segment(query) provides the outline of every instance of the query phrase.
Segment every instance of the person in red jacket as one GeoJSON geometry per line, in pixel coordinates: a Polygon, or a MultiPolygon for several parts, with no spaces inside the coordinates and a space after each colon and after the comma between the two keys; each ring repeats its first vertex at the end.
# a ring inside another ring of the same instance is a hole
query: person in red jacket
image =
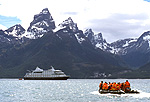
{"type": "Polygon", "coordinates": [[[99,89],[102,89],[103,85],[103,81],[101,81],[101,83],[99,85],[99,89]]]}
{"type": "Polygon", "coordinates": [[[131,91],[130,84],[128,80],[126,80],[125,84],[124,88],[125,86],[125,92],[127,92],[131,91]]]}

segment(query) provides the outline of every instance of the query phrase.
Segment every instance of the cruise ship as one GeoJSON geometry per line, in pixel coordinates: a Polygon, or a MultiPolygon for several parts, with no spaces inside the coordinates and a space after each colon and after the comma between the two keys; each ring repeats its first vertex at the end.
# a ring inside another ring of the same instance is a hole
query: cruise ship
{"type": "Polygon", "coordinates": [[[44,70],[38,67],[36,67],[36,69],[32,71],[30,71],[27,73],[26,74],[24,77],[24,80],[66,80],[71,76],[69,76],[65,74],[63,74],[65,73],[60,70],[55,70],[51,65],[52,69],[44,70]]]}

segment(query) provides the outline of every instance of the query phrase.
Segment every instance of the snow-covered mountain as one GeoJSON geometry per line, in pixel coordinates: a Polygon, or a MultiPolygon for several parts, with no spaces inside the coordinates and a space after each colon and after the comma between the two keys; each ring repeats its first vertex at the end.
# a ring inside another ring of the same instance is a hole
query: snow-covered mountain
{"type": "Polygon", "coordinates": [[[129,39],[119,40],[110,44],[111,47],[115,49],[118,49],[116,53],[114,54],[122,55],[126,55],[132,52],[136,52],[137,51],[143,53],[145,53],[150,52],[150,31],[146,31],[148,32],[144,32],[139,38],[132,39],[134,38],[130,39],[132,38],[129,39]]]}
{"type": "MultiPolygon", "coordinates": [[[[119,66],[116,72],[121,70],[120,66],[126,67],[126,63],[132,67],[138,67],[150,62],[150,31],[145,32],[138,38],[132,38],[119,40],[113,43],[109,43],[103,38],[102,33],[94,34],[93,29],[88,29],[84,32],[78,28],[77,23],[74,22],[71,17],[63,21],[57,26],[55,26],[55,23],[50,13],[46,7],[40,13],[35,15],[27,30],[25,30],[19,23],[13,26],[6,30],[0,30],[0,51],[1,65],[8,60],[12,59],[11,61],[18,64],[24,63],[24,59],[31,59],[29,62],[36,60],[35,62],[38,63],[38,59],[40,59],[42,55],[44,59],[41,65],[47,61],[53,63],[57,65],[61,63],[62,65],[67,66],[65,64],[69,65],[70,69],[74,71],[80,72],[79,70],[85,71],[87,67],[89,71],[95,70],[96,75],[100,75],[106,72],[108,74],[114,71],[115,66],[119,66]],[[18,56],[17,60],[13,60],[14,56],[18,56]],[[3,61],[5,57],[6,61],[3,61]],[[38,44],[37,46],[37,42],[39,42],[38,44]],[[40,50],[36,50],[40,48],[40,50]],[[38,40],[31,40],[36,39],[38,40]]],[[[27,62],[28,65],[28,61],[27,62]]]]}
{"type": "Polygon", "coordinates": [[[59,24],[55,30],[55,32],[61,29],[67,29],[72,31],[73,32],[77,32],[79,30],[77,26],[77,23],[74,23],[71,17],[69,17],[69,18],[65,20],[61,23],[59,24]]]}
{"type": "Polygon", "coordinates": [[[41,13],[35,15],[33,20],[30,24],[29,28],[26,30],[19,24],[17,24],[11,27],[6,30],[1,30],[0,34],[1,40],[2,42],[13,43],[17,42],[18,44],[18,42],[21,43],[25,41],[25,39],[37,39],[41,37],[46,33],[50,31],[54,31],[52,30],[55,29],[55,23],[48,9],[49,8],[46,8],[41,11],[43,12],[39,12],[41,13]]]}
{"type": "Polygon", "coordinates": [[[117,41],[112,43],[106,43],[108,42],[104,39],[103,38],[101,33],[97,34],[94,34],[91,29],[87,29],[89,30],[86,30],[84,34],[91,42],[94,46],[94,47],[102,50],[106,52],[118,55],[130,66],[134,68],[137,68],[149,62],[150,62],[150,31],[145,32],[138,38],[134,38],[134,39],[132,38],[120,40],[117,41]]]}
{"type": "Polygon", "coordinates": [[[145,32],[139,37],[135,46],[135,49],[138,50],[142,51],[143,52],[149,52],[150,50],[150,31],[146,31],[148,32],[145,32]]]}
{"type": "Polygon", "coordinates": [[[82,31],[78,29],[77,24],[78,23],[74,23],[74,22],[70,16],[69,18],[65,20],[57,26],[55,30],[54,31],[59,38],[61,38],[61,35],[56,33],[58,32],[62,32],[70,36],[73,40],[74,37],[80,45],[81,44],[88,39],[84,36],[84,35],[82,31]]]}
{"type": "Polygon", "coordinates": [[[55,23],[48,9],[49,8],[46,8],[41,11],[43,12],[39,12],[41,13],[35,15],[33,20],[30,24],[29,28],[27,30],[26,37],[32,39],[36,39],[42,37],[45,33],[53,30],[54,28],[55,30],[55,23]]]}
{"type": "Polygon", "coordinates": [[[109,51],[110,50],[110,46],[103,37],[101,33],[95,34],[94,33],[92,30],[93,29],[87,29],[84,33],[84,34],[91,42],[95,47],[96,48],[98,48],[104,51],[109,51]]]}
{"type": "Polygon", "coordinates": [[[19,24],[17,24],[11,27],[6,30],[5,29],[5,34],[14,36],[15,37],[21,39],[22,38],[24,33],[25,33],[25,29],[19,24]]]}
{"type": "Polygon", "coordinates": [[[25,30],[20,24],[17,24],[11,27],[6,30],[1,30],[0,33],[0,42],[2,42],[12,44],[19,44],[24,43],[27,39],[25,36],[24,38],[25,30]]]}
{"type": "MultiPolygon", "coordinates": [[[[56,27],[55,24],[55,22],[48,9],[49,8],[45,8],[38,14],[34,15],[34,18],[27,30],[26,30],[19,24],[17,24],[11,27],[6,30],[1,30],[1,40],[4,41],[12,41],[12,39],[16,41],[18,40],[25,39],[36,39],[40,38],[46,33],[50,31],[56,33],[54,32],[62,31],[68,33],[66,34],[70,34],[70,37],[75,37],[78,42],[80,44],[87,40],[91,42],[94,47],[102,50],[107,52],[119,55],[125,55],[133,51],[140,50],[143,52],[148,52],[150,48],[150,32],[148,31],[141,35],[141,37],[133,39],[129,38],[130,39],[119,40],[115,42],[111,43],[109,43],[103,38],[102,33],[94,34],[95,33],[91,30],[93,29],[87,29],[84,33],[77,27],[77,23],[74,23],[70,16],[67,20],[65,20],[56,27]]],[[[60,36],[59,34],[59,38],[61,38],[60,36]]]]}
{"type": "Polygon", "coordinates": [[[122,55],[126,55],[127,54],[129,49],[133,46],[134,46],[137,40],[138,39],[127,38],[129,39],[119,40],[110,44],[111,49],[110,52],[114,54],[122,55]]]}
{"type": "Polygon", "coordinates": [[[83,34],[83,31],[78,29],[77,23],[74,23],[74,22],[71,17],[65,20],[57,26],[55,26],[55,22],[48,9],[49,8],[45,8],[38,14],[34,15],[33,21],[30,24],[30,25],[26,31],[20,24],[17,24],[11,27],[6,30],[0,30],[0,42],[4,42],[13,44],[18,43],[20,44],[31,39],[37,39],[43,37],[44,35],[45,34],[49,32],[53,32],[58,38],[62,40],[64,39],[63,34],[64,34],[73,40],[76,40],[77,43],[83,46],[90,45],[91,47],[91,45],[96,49],[100,49],[106,52],[114,54],[125,57],[127,57],[125,60],[128,60],[128,57],[131,53],[133,55],[132,53],[136,52],[140,53],[145,54],[150,52],[150,31],[146,32],[145,32],[138,38],[132,38],[119,40],[115,42],[111,43],[109,43],[103,38],[102,33],[94,34],[95,33],[91,30],[93,29],[87,29],[83,34]]]}
{"type": "Polygon", "coordinates": [[[130,52],[131,52],[131,49],[136,45],[138,40],[137,39],[136,37],[135,39],[131,38],[122,40],[115,41],[117,42],[109,43],[103,38],[102,33],[94,34],[95,33],[91,30],[93,29],[87,29],[84,34],[91,42],[95,47],[96,48],[98,48],[104,51],[115,54],[120,55],[125,55],[130,52]]]}

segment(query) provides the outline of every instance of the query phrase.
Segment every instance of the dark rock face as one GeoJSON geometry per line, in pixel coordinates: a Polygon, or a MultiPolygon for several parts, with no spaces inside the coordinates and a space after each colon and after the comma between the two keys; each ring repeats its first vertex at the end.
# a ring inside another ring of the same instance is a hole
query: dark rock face
{"type": "Polygon", "coordinates": [[[104,51],[109,52],[110,52],[111,48],[111,45],[110,47],[109,42],[108,44],[104,38],[103,39],[102,33],[94,34],[95,33],[91,30],[93,29],[87,29],[84,34],[91,42],[95,47],[96,48],[98,48],[104,51]]]}

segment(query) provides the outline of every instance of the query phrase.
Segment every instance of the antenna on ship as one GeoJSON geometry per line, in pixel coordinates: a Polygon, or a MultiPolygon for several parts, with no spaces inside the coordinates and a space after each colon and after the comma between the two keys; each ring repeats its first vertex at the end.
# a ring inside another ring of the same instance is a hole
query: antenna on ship
{"type": "Polygon", "coordinates": [[[28,70],[26,71],[30,72],[32,71],[28,70]]]}

